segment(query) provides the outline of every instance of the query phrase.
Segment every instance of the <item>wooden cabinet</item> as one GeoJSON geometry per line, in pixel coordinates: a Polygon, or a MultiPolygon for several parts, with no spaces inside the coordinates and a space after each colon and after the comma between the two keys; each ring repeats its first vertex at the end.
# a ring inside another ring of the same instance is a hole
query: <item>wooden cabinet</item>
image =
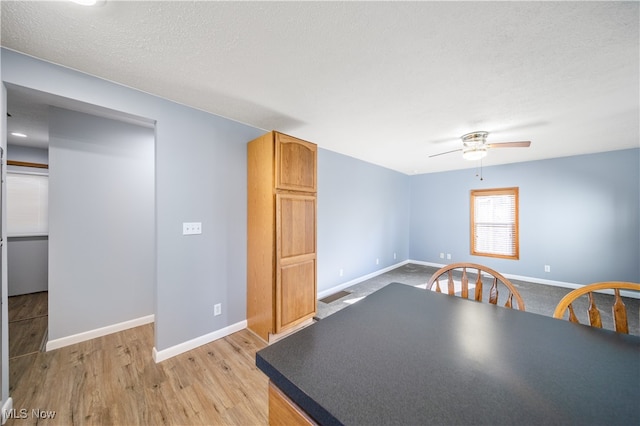
{"type": "Polygon", "coordinates": [[[290,136],[275,132],[272,132],[275,140],[275,166],[276,178],[275,187],[280,190],[286,190],[316,193],[317,189],[316,179],[317,151],[316,145],[290,136]]]}
{"type": "Polygon", "coordinates": [[[307,426],[318,425],[315,421],[294,402],[288,397],[269,380],[268,394],[269,404],[269,426],[276,426],[282,425],[286,426],[307,426]]]}
{"type": "Polygon", "coordinates": [[[247,277],[247,327],[266,341],[274,340],[279,335],[311,321],[316,312],[317,285],[316,280],[316,235],[317,145],[275,131],[266,134],[248,143],[248,212],[247,277]]]}

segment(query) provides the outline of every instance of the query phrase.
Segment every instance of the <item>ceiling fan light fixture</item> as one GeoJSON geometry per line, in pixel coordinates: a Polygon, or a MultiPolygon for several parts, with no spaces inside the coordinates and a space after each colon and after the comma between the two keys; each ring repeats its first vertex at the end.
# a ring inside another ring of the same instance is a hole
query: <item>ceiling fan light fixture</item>
{"type": "Polygon", "coordinates": [[[479,146],[463,150],[463,159],[470,161],[475,161],[479,160],[483,158],[487,155],[487,146],[479,146]]]}
{"type": "Polygon", "coordinates": [[[528,147],[531,145],[531,141],[523,141],[503,142],[487,144],[486,140],[489,133],[485,131],[475,131],[461,136],[463,147],[458,149],[448,151],[437,154],[431,155],[428,157],[436,157],[445,154],[462,151],[463,155],[463,159],[470,161],[475,161],[480,160],[487,155],[489,148],[503,148],[528,147]]]}

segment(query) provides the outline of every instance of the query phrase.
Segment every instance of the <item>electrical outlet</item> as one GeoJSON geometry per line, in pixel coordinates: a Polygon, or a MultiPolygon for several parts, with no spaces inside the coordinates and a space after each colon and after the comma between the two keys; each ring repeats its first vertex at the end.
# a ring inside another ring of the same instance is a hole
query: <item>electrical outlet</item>
{"type": "Polygon", "coordinates": [[[452,256],[450,253],[446,253],[448,254],[446,256],[447,260],[451,260],[452,256]]]}
{"type": "Polygon", "coordinates": [[[339,276],[342,277],[343,275],[343,270],[341,267],[339,270],[339,276]]]}
{"type": "Polygon", "coordinates": [[[379,263],[379,259],[377,257],[376,259],[376,265],[380,264],[379,263]]]}
{"type": "Polygon", "coordinates": [[[221,303],[219,303],[214,305],[214,316],[222,315],[221,314],[221,303]]]}
{"type": "Polygon", "coordinates": [[[439,255],[440,259],[444,259],[445,255],[445,254],[441,252],[439,255]]]}
{"type": "Polygon", "coordinates": [[[397,258],[397,256],[395,252],[394,251],[393,256],[394,260],[398,259],[397,258]]]}
{"type": "Polygon", "coordinates": [[[190,223],[185,222],[184,224],[183,222],[183,235],[191,235],[202,234],[202,226],[201,222],[188,222],[190,223]]]}
{"type": "Polygon", "coordinates": [[[544,271],[546,272],[550,272],[550,265],[544,265],[544,271]]]}

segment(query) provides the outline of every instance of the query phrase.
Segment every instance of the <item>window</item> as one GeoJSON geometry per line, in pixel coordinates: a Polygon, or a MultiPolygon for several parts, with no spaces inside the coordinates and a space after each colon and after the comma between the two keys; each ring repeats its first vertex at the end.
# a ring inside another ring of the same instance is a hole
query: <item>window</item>
{"type": "Polygon", "coordinates": [[[39,174],[31,174],[11,172],[7,171],[7,181],[6,185],[7,193],[7,237],[20,236],[40,236],[48,234],[48,176],[39,174]]]}
{"type": "Polygon", "coordinates": [[[495,257],[518,260],[519,255],[518,206],[518,188],[503,188],[501,189],[472,190],[470,203],[471,207],[471,255],[495,257]]]}

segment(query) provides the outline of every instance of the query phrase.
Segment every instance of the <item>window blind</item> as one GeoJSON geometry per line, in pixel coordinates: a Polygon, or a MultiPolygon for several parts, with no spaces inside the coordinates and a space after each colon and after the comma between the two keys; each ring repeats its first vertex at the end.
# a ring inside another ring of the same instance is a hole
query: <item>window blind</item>
{"type": "Polygon", "coordinates": [[[6,200],[7,204],[6,208],[7,214],[7,237],[26,236],[39,236],[48,235],[48,176],[41,174],[30,174],[10,172],[8,170],[6,187],[7,193],[6,200]]]}
{"type": "Polygon", "coordinates": [[[476,254],[512,258],[518,258],[517,188],[512,189],[500,190],[472,191],[472,208],[473,212],[472,221],[472,254],[476,254]]]}

